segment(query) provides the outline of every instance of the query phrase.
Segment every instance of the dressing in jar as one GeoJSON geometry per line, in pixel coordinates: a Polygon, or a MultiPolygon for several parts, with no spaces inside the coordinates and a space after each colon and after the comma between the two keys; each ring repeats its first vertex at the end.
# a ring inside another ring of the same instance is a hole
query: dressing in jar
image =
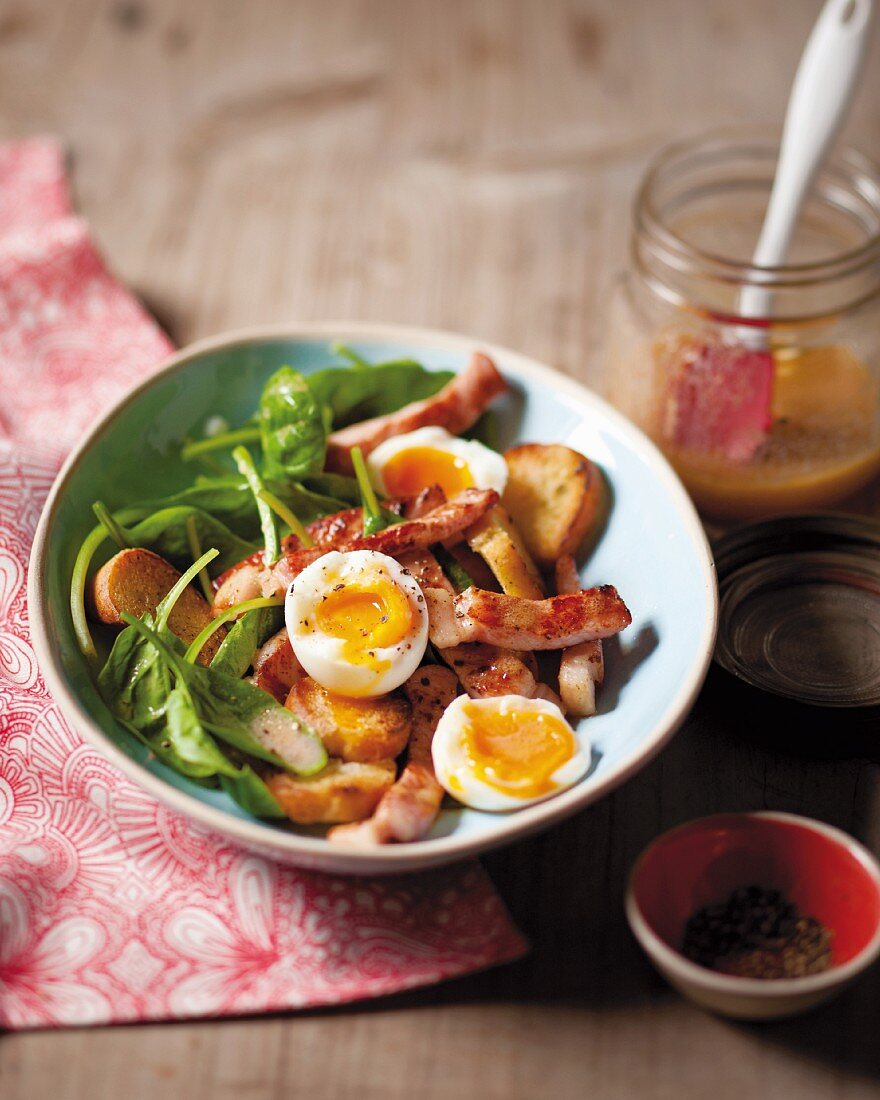
{"type": "Polygon", "coordinates": [[[608,397],[655,440],[673,464],[702,513],[723,520],[831,506],[862,488],[880,471],[880,168],[850,149],[827,160],[804,207],[785,266],[770,268],[753,267],[750,259],[761,228],[773,181],[779,146],[772,139],[740,132],[700,139],[665,151],[649,170],[635,203],[630,269],[617,284],[611,306],[605,382],[608,397]],[[742,290],[755,286],[768,290],[772,316],[744,318],[738,311],[742,290]]]}

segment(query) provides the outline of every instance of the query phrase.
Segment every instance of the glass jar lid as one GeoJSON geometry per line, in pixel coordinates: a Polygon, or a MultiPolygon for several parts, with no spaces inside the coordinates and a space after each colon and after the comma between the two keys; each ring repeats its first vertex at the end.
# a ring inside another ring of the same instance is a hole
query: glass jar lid
{"type": "Polygon", "coordinates": [[[880,523],[854,516],[816,514],[780,517],[739,528],[722,537],[714,546],[720,597],[719,628],[715,659],[724,669],[758,689],[814,706],[842,708],[880,707],[880,523]]]}

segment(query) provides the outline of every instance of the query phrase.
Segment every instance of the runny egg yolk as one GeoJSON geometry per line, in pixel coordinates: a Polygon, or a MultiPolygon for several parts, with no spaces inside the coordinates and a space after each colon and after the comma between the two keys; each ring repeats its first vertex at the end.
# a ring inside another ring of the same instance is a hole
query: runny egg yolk
{"type": "Polygon", "coordinates": [[[381,672],[390,667],[390,662],[377,658],[375,650],[399,644],[412,629],[414,614],[407,597],[394,583],[377,581],[373,584],[340,584],[332,588],[319,603],[315,612],[316,627],[323,633],[343,641],[343,658],[350,663],[364,665],[381,672]]]}
{"type": "Polygon", "coordinates": [[[485,784],[513,797],[538,798],[553,792],[557,787],[551,780],[552,775],[576,753],[577,745],[573,732],[565,722],[552,714],[526,709],[497,710],[493,711],[465,706],[464,711],[467,721],[463,736],[463,745],[470,771],[485,784]]]}
{"type": "Polygon", "coordinates": [[[386,493],[391,496],[410,496],[430,485],[440,485],[448,498],[475,484],[470,469],[462,457],[441,449],[425,446],[419,446],[398,451],[381,468],[386,493]]]}

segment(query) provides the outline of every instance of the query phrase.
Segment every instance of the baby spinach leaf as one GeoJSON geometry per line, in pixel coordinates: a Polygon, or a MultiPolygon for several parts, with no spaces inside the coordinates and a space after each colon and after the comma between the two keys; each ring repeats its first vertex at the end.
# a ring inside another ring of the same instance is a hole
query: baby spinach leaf
{"type": "MultiPolygon", "coordinates": [[[[251,544],[251,551],[261,535],[260,519],[251,487],[244,477],[231,474],[223,477],[199,476],[191,486],[162,498],[155,498],[114,513],[116,520],[130,525],[170,508],[199,509],[235,535],[251,544]]],[[[314,485],[305,486],[290,480],[265,478],[266,486],[292,509],[302,521],[306,523],[349,506],[350,490],[342,497],[334,497],[335,479],[324,482],[329,475],[321,475],[316,479],[309,479],[314,485]]],[[[206,528],[202,545],[215,545],[221,552],[221,558],[226,559],[227,541],[220,530],[216,541],[206,528]]],[[[349,479],[341,478],[337,487],[344,488],[349,479]]],[[[186,536],[184,519],[182,538],[186,536]]],[[[357,502],[356,494],[351,502],[357,502]]]]}
{"type": "Polygon", "coordinates": [[[339,507],[329,510],[336,511],[340,510],[346,506],[357,506],[360,502],[360,493],[356,479],[343,474],[324,473],[303,478],[302,487],[305,491],[326,499],[330,498],[339,503],[339,507]]]}
{"type": "Polygon", "coordinates": [[[276,561],[280,553],[280,541],[274,514],[271,508],[261,497],[261,492],[264,487],[262,479],[249,452],[243,447],[236,447],[231,454],[241,473],[246,480],[253,495],[258,513],[264,542],[263,560],[267,566],[276,561]]]}
{"type": "MultiPolygon", "coordinates": [[[[214,776],[204,777],[198,774],[191,774],[188,764],[179,758],[177,754],[164,737],[162,732],[146,735],[130,722],[116,716],[116,720],[130,734],[147,748],[152,755],[168,768],[184,776],[197,785],[207,788],[216,788],[218,782],[214,776]]],[[[201,769],[195,768],[196,773],[201,769]]]]}
{"type": "Polygon", "coordinates": [[[221,788],[235,800],[245,811],[264,818],[282,818],[286,816],[278,802],[265,783],[249,765],[244,764],[234,776],[220,775],[221,788]]]}
{"type": "Polygon", "coordinates": [[[203,546],[215,547],[220,553],[214,564],[214,572],[219,573],[246,558],[258,548],[258,543],[240,537],[222,522],[202,509],[188,505],[177,505],[156,511],[130,528],[128,532],[133,545],[152,550],[177,566],[187,565],[193,560],[187,523],[192,520],[198,542],[203,546]]]}
{"type": "Polygon", "coordinates": [[[274,764],[293,774],[310,775],[320,771],[327,763],[327,754],[322,741],[303,722],[266,692],[242,680],[227,676],[209,667],[186,665],[196,669],[198,679],[193,690],[207,726],[214,734],[247,754],[274,764]]]}
{"type": "Polygon", "coordinates": [[[214,775],[236,778],[240,771],[228,760],[202,726],[188,693],[178,685],[168,695],[166,706],[166,726],[161,739],[162,747],[173,749],[177,759],[188,768],[186,774],[202,778],[214,775]]]}
{"type": "MultiPolygon", "coordinates": [[[[116,638],[106,662],[98,675],[97,684],[100,694],[111,711],[116,717],[132,724],[146,735],[163,727],[166,721],[166,704],[172,689],[172,683],[168,666],[154,647],[150,645],[133,629],[127,627],[116,638]]],[[[169,645],[173,644],[171,637],[167,639],[169,645]]]]}
{"type": "Polygon", "coordinates": [[[486,409],[470,429],[463,434],[465,438],[477,440],[489,448],[500,452],[504,449],[501,440],[501,431],[497,411],[493,409],[486,409]]]}
{"type": "Polygon", "coordinates": [[[257,649],[283,626],[284,614],[282,607],[251,610],[237,620],[226,635],[211,662],[211,667],[217,671],[236,678],[242,677],[250,667],[257,649]]]}
{"type": "Polygon", "coordinates": [[[259,423],[263,455],[263,471],[269,477],[298,479],[306,475],[319,473],[323,469],[326,448],[325,427],[321,405],[303,375],[289,366],[283,366],[270,377],[262,392],[259,409],[259,423]]]}
{"type": "Polygon", "coordinates": [[[295,774],[308,775],[318,771],[326,764],[327,754],[322,742],[302,721],[259,688],[211,668],[186,662],[149,624],[123,613],[124,621],[155,647],[168,665],[177,683],[185,686],[191,697],[200,720],[208,731],[247,755],[267,762],[295,774]]]}
{"type": "Polygon", "coordinates": [[[305,378],[318,404],[331,408],[333,428],[339,428],[366,419],[396,411],[405,405],[434,395],[455,376],[452,371],[429,371],[416,361],[405,359],[354,369],[347,367],[330,367],[314,372],[305,378]]]}

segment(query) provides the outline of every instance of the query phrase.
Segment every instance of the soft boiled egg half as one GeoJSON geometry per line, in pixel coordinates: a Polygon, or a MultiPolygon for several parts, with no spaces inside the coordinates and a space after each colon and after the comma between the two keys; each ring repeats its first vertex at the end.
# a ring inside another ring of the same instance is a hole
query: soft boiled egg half
{"type": "Polygon", "coordinates": [[[587,773],[591,755],[588,742],[573,730],[558,707],[553,702],[514,695],[474,699],[462,694],[449,705],[439,721],[432,744],[433,763],[438,781],[446,791],[461,803],[478,810],[503,811],[515,809],[547,798],[571,786],[587,773]]]}
{"type": "Polygon", "coordinates": [[[368,472],[377,490],[390,497],[411,496],[431,485],[438,484],[449,498],[467,488],[494,489],[501,494],[507,482],[507,466],[504,457],[477,441],[457,438],[440,427],[425,427],[387,440],[374,449],[367,459],[368,472]]]}
{"type": "Polygon", "coordinates": [[[305,568],[290,585],[285,600],[285,620],[293,651],[307,673],[328,691],[351,697],[378,696],[392,691],[410,677],[422,659],[428,640],[428,616],[420,587],[395,559],[376,551],[360,550],[347,552],[330,551],[305,568]]]}

